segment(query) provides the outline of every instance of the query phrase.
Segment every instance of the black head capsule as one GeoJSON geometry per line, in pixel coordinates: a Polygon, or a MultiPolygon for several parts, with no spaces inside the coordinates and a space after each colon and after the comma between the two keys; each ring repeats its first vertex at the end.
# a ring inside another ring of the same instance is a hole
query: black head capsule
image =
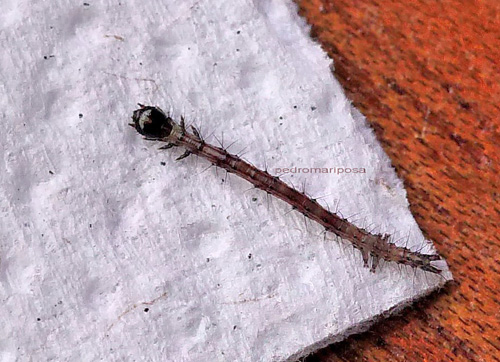
{"type": "Polygon", "coordinates": [[[139,104],[141,108],[137,109],[133,113],[132,119],[134,123],[130,124],[132,126],[141,134],[150,139],[162,139],[167,137],[172,133],[175,123],[172,119],[163,112],[160,108],[152,106],[144,106],[139,104]]]}

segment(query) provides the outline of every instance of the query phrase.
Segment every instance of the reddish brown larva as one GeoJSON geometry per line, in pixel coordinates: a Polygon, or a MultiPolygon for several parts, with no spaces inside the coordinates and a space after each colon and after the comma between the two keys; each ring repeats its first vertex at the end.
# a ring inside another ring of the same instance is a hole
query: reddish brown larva
{"type": "Polygon", "coordinates": [[[286,202],[299,212],[322,225],[325,229],[350,242],[361,252],[365,266],[369,267],[369,261],[371,256],[371,271],[375,271],[380,259],[406,265],[436,274],[442,271],[430,263],[441,259],[438,255],[422,254],[394,244],[389,242],[390,234],[372,234],[365,230],[356,226],[324,208],[315,200],[289,186],[277,177],[270,175],[267,171],[263,171],[244,161],[237,156],[229,153],[222,148],[208,144],[201,137],[196,129],[192,127],[193,134],[186,131],[183,117],[179,124],[157,107],[139,105],[141,107],[134,111],[132,118],[134,123],[129,124],[149,140],[156,140],[168,143],[160,149],[166,149],[176,146],[184,147],[185,151],[177,160],[184,158],[190,154],[194,154],[204,158],[213,164],[239,176],[251,183],[256,187],[269,193],[286,202]]]}

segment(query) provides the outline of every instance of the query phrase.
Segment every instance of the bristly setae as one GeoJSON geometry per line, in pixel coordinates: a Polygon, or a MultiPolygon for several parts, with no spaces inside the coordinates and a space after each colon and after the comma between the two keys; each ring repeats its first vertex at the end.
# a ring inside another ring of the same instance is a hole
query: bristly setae
{"type": "Polygon", "coordinates": [[[200,135],[196,128],[191,127],[191,132],[187,131],[182,116],[179,124],[159,108],[151,106],[138,105],[141,107],[133,112],[131,125],[148,140],[154,140],[167,143],[159,149],[166,149],[176,146],[182,147],[186,151],[177,160],[183,159],[191,154],[195,154],[207,160],[215,166],[222,168],[243,178],[258,188],[267,192],[286,202],[299,212],[322,225],[326,230],[335,234],[341,238],[349,241],[361,252],[365,267],[369,267],[369,262],[371,258],[371,271],[375,271],[380,259],[409,266],[433,273],[438,274],[442,271],[430,262],[441,260],[439,255],[422,254],[404,247],[399,247],[390,242],[390,234],[373,234],[362,228],[356,226],[323,207],[315,200],[289,186],[277,177],[257,168],[222,148],[206,143],[200,135]]]}

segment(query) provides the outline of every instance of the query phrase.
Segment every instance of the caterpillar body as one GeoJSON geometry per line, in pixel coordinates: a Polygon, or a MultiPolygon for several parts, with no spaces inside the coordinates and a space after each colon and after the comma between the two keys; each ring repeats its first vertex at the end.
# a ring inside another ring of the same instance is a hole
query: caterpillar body
{"type": "Polygon", "coordinates": [[[290,204],[294,209],[323,226],[327,232],[331,232],[343,239],[348,241],[361,252],[365,268],[369,267],[371,271],[375,272],[380,260],[406,265],[439,275],[442,271],[431,263],[442,259],[439,255],[431,254],[424,254],[390,243],[390,234],[374,234],[349,222],[349,221],[326,209],[315,200],[291,187],[277,177],[270,174],[266,170],[261,170],[222,148],[210,144],[204,141],[196,128],[191,127],[191,133],[186,129],[183,116],[178,124],[171,117],[163,112],[160,108],[152,106],[146,106],[139,104],[140,108],[134,111],[130,125],[147,139],[167,143],[159,149],[168,149],[172,147],[182,147],[186,151],[177,160],[183,159],[191,154],[204,158],[214,165],[239,176],[251,183],[256,187],[290,204]]]}

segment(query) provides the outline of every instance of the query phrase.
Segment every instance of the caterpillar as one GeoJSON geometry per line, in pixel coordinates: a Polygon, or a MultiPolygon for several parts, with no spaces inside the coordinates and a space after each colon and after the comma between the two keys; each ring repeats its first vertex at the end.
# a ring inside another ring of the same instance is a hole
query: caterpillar
{"type": "Polygon", "coordinates": [[[442,271],[431,263],[442,259],[439,255],[431,254],[424,254],[390,243],[390,234],[373,234],[362,228],[358,227],[347,220],[321,206],[316,200],[291,187],[276,176],[272,176],[267,171],[259,169],[224,149],[205,142],[196,128],[191,126],[191,133],[186,129],[185,120],[181,116],[179,124],[158,107],[139,104],[140,108],[134,111],[132,117],[133,123],[128,124],[134,128],[147,140],[158,141],[167,143],[160,150],[176,147],[184,147],[184,153],[175,160],[181,160],[193,154],[205,159],[212,164],[238,176],[246,180],[258,188],[288,203],[296,210],[324,227],[326,231],[331,232],[344,240],[348,241],[361,252],[364,266],[370,268],[370,272],[375,272],[380,260],[402,264],[439,275],[442,271]]]}

